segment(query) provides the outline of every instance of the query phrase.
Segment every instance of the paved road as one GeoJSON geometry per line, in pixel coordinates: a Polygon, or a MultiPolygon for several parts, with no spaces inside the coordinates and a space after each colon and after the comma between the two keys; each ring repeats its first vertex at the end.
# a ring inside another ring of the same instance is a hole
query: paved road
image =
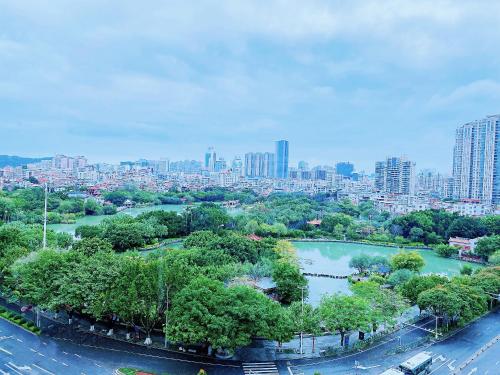
{"type": "MultiPolygon", "coordinates": [[[[78,345],[67,341],[56,340],[46,337],[33,335],[5,321],[0,318],[0,375],[35,375],[112,374],[117,367],[135,367],[160,372],[167,372],[173,375],[196,374],[202,367],[210,374],[232,375],[253,374],[288,374],[288,362],[279,362],[276,369],[274,363],[233,365],[227,366],[202,363],[196,360],[174,359],[148,354],[141,354],[118,350],[78,345]]],[[[407,328],[390,337],[383,343],[362,353],[354,354],[343,358],[293,361],[291,368],[296,375],[302,373],[308,375],[318,371],[323,375],[333,374],[354,375],[372,375],[379,374],[385,369],[398,364],[422,350],[430,351],[435,359],[432,375],[450,375],[470,357],[500,333],[500,312],[497,311],[474,323],[447,340],[405,353],[387,356],[387,351],[394,346],[400,335],[403,344],[424,336],[426,332],[413,328],[407,328]],[[356,360],[359,366],[353,369],[356,360]]],[[[460,374],[471,375],[500,375],[500,341],[485,351],[467,366],[460,374]]],[[[421,323],[424,328],[432,328],[433,320],[428,320],[421,323]]]]}
{"type": "Polygon", "coordinates": [[[169,359],[158,356],[133,353],[124,351],[114,350],[77,345],[67,341],[54,340],[43,336],[36,336],[23,330],[18,327],[0,319],[0,375],[18,375],[22,374],[37,375],[74,375],[112,374],[117,367],[133,367],[175,375],[194,375],[202,368],[206,370],[208,374],[239,375],[243,374],[242,366],[236,365],[232,367],[175,359],[169,359]]]}
{"type": "MultiPolygon", "coordinates": [[[[341,358],[332,359],[301,361],[293,362],[291,368],[294,374],[312,375],[317,371],[324,375],[336,374],[351,375],[378,375],[386,369],[397,365],[421,351],[429,351],[435,360],[432,375],[448,375],[452,374],[475,353],[494,338],[500,334],[500,311],[499,309],[458,332],[453,336],[444,341],[426,345],[424,348],[420,348],[399,354],[387,355],[388,347],[392,345],[393,341],[389,341],[379,346],[369,349],[365,352],[341,358]],[[356,360],[359,367],[354,368],[356,360]]],[[[460,374],[469,375],[500,375],[500,342],[497,342],[461,371],[460,374]]],[[[402,332],[403,342],[411,336],[412,340],[419,335],[425,335],[424,331],[407,329],[402,332]]],[[[432,321],[422,324],[432,329],[432,321]]],[[[282,374],[285,374],[286,366],[282,365],[280,369],[282,374]]]]}

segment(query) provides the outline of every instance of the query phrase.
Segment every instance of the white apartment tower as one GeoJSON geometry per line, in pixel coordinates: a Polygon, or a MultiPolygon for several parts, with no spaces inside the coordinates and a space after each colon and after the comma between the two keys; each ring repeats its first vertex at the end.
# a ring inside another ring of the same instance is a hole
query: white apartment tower
{"type": "Polygon", "coordinates": [[[377,190],[388,193],[408,195],[413,195],[415,188],[415,163],[406,159],[405,157],[389,157],[384,161],[376,162],[375,169],[375,186],[377,190]]]}
{"type": "Polygon", "coordinates": [[[454,198],[459,199],[476,199],[486,204],[491,204],[496,205],[500,204],[500,115],[494,115],[468,123],[459,127],[456,132],[456,139],[453,157],[454,198]]]}

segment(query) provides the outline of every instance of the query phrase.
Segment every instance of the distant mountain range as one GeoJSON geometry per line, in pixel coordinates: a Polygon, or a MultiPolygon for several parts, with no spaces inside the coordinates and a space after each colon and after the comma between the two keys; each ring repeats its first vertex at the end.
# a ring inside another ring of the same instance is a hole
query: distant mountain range
{"type": "Polygon", "coordinates": [[[22,157],[18,156],[4,155],[0,155],[0,168],[7,166],[15,167],[20,166],[26,165],[30,163],[34,163],[39,162],[43,160],[48,160],[52,157],[32,158],[22,157]]]}

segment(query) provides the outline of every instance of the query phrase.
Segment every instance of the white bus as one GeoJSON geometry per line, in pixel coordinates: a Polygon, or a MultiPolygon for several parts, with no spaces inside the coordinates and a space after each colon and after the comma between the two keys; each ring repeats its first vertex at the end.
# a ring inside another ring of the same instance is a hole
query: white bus
{"type": "Polygon", "coordinates": [[[432,358],[430,354],[426,352],[422,352],[400,364],[399,369],[406,375],[422,375],[431,373],[432,358]]]}
{"type": "Polygon", "coordinates": [[[397,369],[391,368],[387,370],[379,375],[423,375],[431,373],[432,358],[428,352],[422,352],[400,364],[397,369]]]}

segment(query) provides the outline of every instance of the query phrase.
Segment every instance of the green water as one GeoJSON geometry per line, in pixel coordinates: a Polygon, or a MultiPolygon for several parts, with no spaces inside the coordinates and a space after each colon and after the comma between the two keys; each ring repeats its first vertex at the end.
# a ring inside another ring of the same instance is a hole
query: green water
{"type": "MultiPolygon", "coordinates": [[[[349,262],[352,257],[359,254],[390,256],[399,252],[399,249],[390,247],[334,242],[293,242],[301,262],[304,272],[340,275],[349,275],[356,271],[349,267],[349,262]]],[[[348,293],[349,291],[347,279],[334,279],[326,278],[308,277],[309,281],[309,300],[312,304],[317,305],[323,294],[339,292],[348,293]]],[[[445,274],[451,276],[459,273],[460,269],[465,262],[458,261],[453,259],[439,257],[432,250],[414,250],[422,255],[425,261],[425,266],[422,273],[436,273],[445,274]]],[[[481,266],[472,264],[473,269],[481,266]]]]}
{"type": "MultiPolygon", "coordinates": [[[[53,230],[57,232],[61,232],[74,233],[77,227],[83,225],[97,225],[106,218],[112,217],[109,215],[98,215],[96,216],[85,216],[77,219],[75,223],[69,224],[49,224],[48,228],[53,230]]],[[[180,212],[189,206],[185,205],[157,205],[155,206],[148,206],[144,207],[130,208],[120,212],[120,214],[126,214],[130,215],[134,217],[142,213],[157,210],[180,212]]]]}

